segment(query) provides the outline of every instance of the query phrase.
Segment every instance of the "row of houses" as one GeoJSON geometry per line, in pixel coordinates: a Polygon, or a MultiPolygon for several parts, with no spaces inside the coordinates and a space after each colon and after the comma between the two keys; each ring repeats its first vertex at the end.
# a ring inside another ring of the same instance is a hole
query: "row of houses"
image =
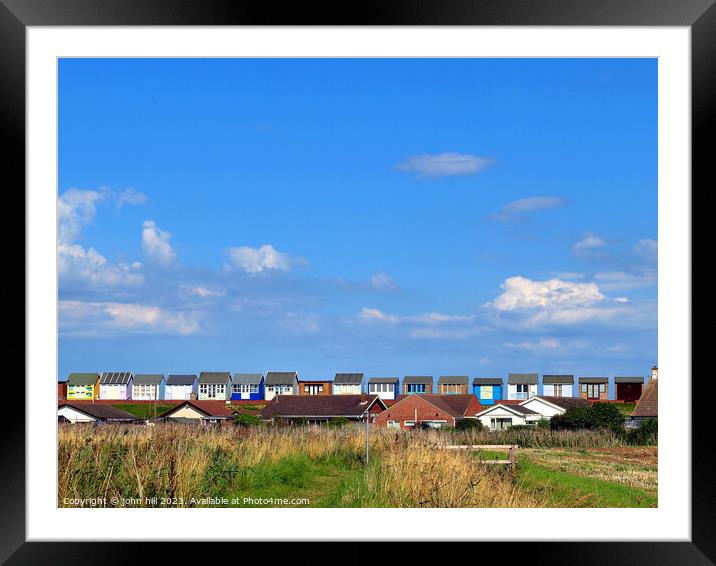
{"type": "MultiPolygon", "coordinates": [[[[58,382],[58,398],[70,400],[100,399],[105,400],[271,400],[277,395],[322,396],[371,394],[386,400],[394,400],[402,394],[474,395],[482,405],[490,405],[502,400],[526,400],[538,395],[539,373],[509,373],[506,384],[502,377],[476,377],[470,382],[468,376],[440,376],[435,384],[434,376],[404,376],[402,381],[397,377],[370,377],[364,390],[364,373],[337,373],[333,379],[301,380],[296,371],[259,373],[201,372],[198,376],[194,374],[134,374],[130,372],[71,373],[67,381],[58,382]]],[[[542,395],[549,397],[577,397],[593,401],[609,401],[609,377],[580,377],[575,381],[574,375],[546,375],[542,376],[542,395]]],[[[619,401],[634,402],[642,396],[645,378],[638,376],[615,376],[614,381],[614,398],[619,401]]],[[[658,370],[654,366],[652,375],[658,370]]]]}
{"type": "MultiPolygon", "coordinates": [[[[262,408],[259,415],[262,420],[287,424],[303,423],[318,424],[337,419],[367,422],[383,428],[409,430],[425,427],[437,428],[454,427],[462,419],[477,419],[485,427],[494,431],[521,425],[530,426],[564,413],[572,407],[588,407],[595,401],[577,397],[538,395],[522,400],[500,400],[486,406],[482,405],[475,394],[448,394],[416,393],[398,396],[395,400],[385,400],[376,394],[362,394],[329,395],[277,395],[262,408]]],[[[185,400],[175,403],[173,407],[153,420],[161,422],[222,423],[232,420],[236,414],[242,411],[241,405],[233,405],[222,400],[185,400]]],[[[58,418],[61,422],[78,423],[107,422],[127,423],[140,421],[130,414],[111,405],[84,402],[60,401],[58,408],[58,418]]],[[[632,426],[644,419],[658,417],[658,380],[655,372],[638,401],[630,419],[632,426]]]]}

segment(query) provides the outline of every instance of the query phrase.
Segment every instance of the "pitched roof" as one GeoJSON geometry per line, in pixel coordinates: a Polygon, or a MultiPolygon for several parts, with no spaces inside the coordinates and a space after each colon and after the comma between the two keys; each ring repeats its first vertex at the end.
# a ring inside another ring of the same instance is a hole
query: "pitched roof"
{"type": "Polygon", "coordinates": [[[511,373],[508,376],[508,384],[538,384],[538,373],[527,373],[523,374],[511,373]]]}
{"type": "Polygon", "coordinates": [[[237,384],[244,384],[259,385],[261,381],[264,377],[262,373],[243,373],[245,374],[234,373],[232,376],[232,383],[237,384]]]}
{"type": "Polygon", "coordinates": [[[182,408],[188,405],[194,408],[199,412],[206,416],[211,416],[222,417],[231,416],[233,412],[230,406],[223,401],[218,400],[186,400],[162,414],[157,418],[167,418],[182,408]]]}
{"type": "Polygon", "coordinates": [[[403,384],[433,384],[433,376],[405,376],[403,380],[403,384]]]}
{"type": "Polygon", "coordinates": [[[197,378],[196,374],[169,374],[166,385],[193,385],[197,378]]]}
{"type": "Polygon", "coordinates": [[[265,383],[267,385],[289,385],[293,384],[298,377],[297,372],[292,371],[290,372],[268,372],[266,376],[265,383]]]}
{"type": "Polygon", "coordinates": [[[496,377],[487,377],[481,378],[477,377],[473,379],[473,385],[503,385],[503,379],[496,377]]]}
{"type": "Polygon", "coordinates": [[[384,404],[377,395],[355,395],[315,396],[278,396],[273,398],[260,413],[261,418],[268,420],[277,417],[293,417],[297,418],[322,417],[339,417],[354,418],[362,416],[376,402],[385,408],[384,404]]]}
{"type": "Polygon", "coordinates": [[[363,373],[335,373],[334,384],[341,385],[358,385],[362,383],[363,379],[363,373]]]}
{"type": "Polygon", "coordinates": [[[643,392],[631,416],[644,418],[649,417],[658,417],[658,379],[652,378],[648,380],[643,392]]]}
{"type": "Polygon", "coordinates": [[[574,375],[570,374],[555,375],[545,374],[542,379],[542,384],[574,384],[574,375]]]}
{"type": "Polygon", "coordinates": [[[615,377],[614,380],[615,383],[644,383],[644,378],[641,376],[621,376],[619,377],[615,377]]]}
{"type": "Polygon", "coordinates": [[[75,410],[86,414],[102,421],[137,421],[137,417],[129,413],[119,409],[109,404],[80,403],[63,402],[58,407],[58,409],[64,406],[69,406],[75,410]]]}
{"type": "Polygon", "coordinates": [[[231,377],[229,372],[201,372],[199,379],[199,383],[204,384],[225,384],[230,381],[231,377]]]}
{"type": "Polygon", "coordinates": [[[137,374],[134,378],[134,385],[160,385],[161,381],[165,379],[163,374],[137,374]]]}
{"type": "Polygon", "coordinates": [[[438,384],[452,384],[467,385],[468,381],[468,376],[440,376],[438,380],[438,384]]]}
{"type": "Polygon", "coordinates": [[[477,399],[473,394],[440,395],[434,394],[421,394],[401,395],[398,396],[395,403],[391,405],[391,408],[395,407],[398,403],[418,397],[430,403],[440,409],[455,417],[463,417],[468,409],[471,402],[477,399]]]}
{"type": "Polygon", "coordinates": [[[539,413],[533,410],[528,408],[521,405],[513,404],[507,404],[500,402],[496,402],[495,404],[490,406],[478,414],[479,415],[485,414],[494,410],[498,408],[503,408],[508,411],[518,413],[525,416],[530,415],[539,415],[539,413]]]}
{"type": "Polygon", "coordinates": [[[132,372],[103,372],[100,377],[100,385],[126,385],[130,380],[133,376],[132,372]]]}
{"type": "Polygon", "coordinates": [[[575,407],[588,407],[592,405],[589,400],[578,397],[570,397],[548,396],[540,395],[521,402],[521,405],[527,404],[530,401],[536,399],[542,399],[566,410],[575,407]]]}
{"type": "Polygon", "coordinates": [[[99,378],[99,373],[70,373],[68,379],[68,385],[94,385],[99,378]]]}
{"type": "Polygon", "coordinates": [[[376,384],[380,383],[397,384],[400,380],[396,377],[373,377],[368,379],[368,383],[376,383],[376,384]]]}
{"type": "Polygon", "coordinates": [[[608,383],[608,377],[579,377],[579,383],[582,384],[582,383],[589,384],[595,384],[608,383]]]}

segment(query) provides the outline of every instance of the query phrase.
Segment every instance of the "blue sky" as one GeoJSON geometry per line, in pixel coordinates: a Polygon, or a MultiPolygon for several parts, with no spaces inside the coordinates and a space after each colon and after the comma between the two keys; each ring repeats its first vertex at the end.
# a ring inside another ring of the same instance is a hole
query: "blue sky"
{"type": "Polygon", "coordinates": [[[61,59],[59,65],[59,372],[116,370],[172,372],[297,370],[304,378],[330,376],[339,371],[364,371],[367,375],[456,374],[505,376],[508,372],[573,373],[577,375],[645,375],[657,359],[657,61],[644,59],[486,59],[171,60],[61,59]]]}

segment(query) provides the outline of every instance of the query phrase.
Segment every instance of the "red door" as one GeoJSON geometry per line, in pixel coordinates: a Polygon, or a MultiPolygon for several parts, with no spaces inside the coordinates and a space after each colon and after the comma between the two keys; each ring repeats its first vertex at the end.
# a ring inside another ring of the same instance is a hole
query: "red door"
{"type": "Polygon", "coordinates": [[[621,384],[617,384],[617,400],[622,400],[628,403],[636,402],[640,398],[642,391],[642,385],[638,383],[625,383],[621,384]]]}

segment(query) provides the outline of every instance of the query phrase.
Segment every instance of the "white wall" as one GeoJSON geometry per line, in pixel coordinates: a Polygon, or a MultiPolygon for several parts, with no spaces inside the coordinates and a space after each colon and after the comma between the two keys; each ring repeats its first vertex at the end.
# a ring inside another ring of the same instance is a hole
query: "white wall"
{"type": "Polygon", "coordinates": [[[93,422],[97,419],[88,415],[81,413],[73,408],[69,406],[65,405],[65,406],[58,408],[58,416],[63,416],[69,420],[73,423],[84,423],[93,422]]]}
{"type": "MultiPolygon", "coordinates": [[[[517,394],[517,384],[508,384],[508,399],[524,399],[523,394],[517,394]]],[[[537,396],[537,384],[530,384],[528,390],[528,397],[537,396]]]]}
{"type": "Polygon", "coordinates": [[[549,418],[557,414],[562,414],[566,411],[561,408],[550,405],[537,397],[536,397],[520,404],[524,407],[532,410],[544,417],[549,418]]]}
{"type": "MultiPolygon", "coordinates": [[[[569,384],[562,384],[562,390],[561,397],[573,397],[573,385],[569,384]]],[[[548,396],[556,396],[554,390],[554,385],[550,384],[545,384],[547,385],[543,385],[543,395],[548,396]]]]}
{"type": "Polygon", "coordinates": [[[523,425],[527,423],[524,416],[517,415],[509,411],[502,406],[496,405],[494,409],[484,415],[477,417],[486,429],[490,429],[490,418],[512,418],[512,425],[523,425]]]}

